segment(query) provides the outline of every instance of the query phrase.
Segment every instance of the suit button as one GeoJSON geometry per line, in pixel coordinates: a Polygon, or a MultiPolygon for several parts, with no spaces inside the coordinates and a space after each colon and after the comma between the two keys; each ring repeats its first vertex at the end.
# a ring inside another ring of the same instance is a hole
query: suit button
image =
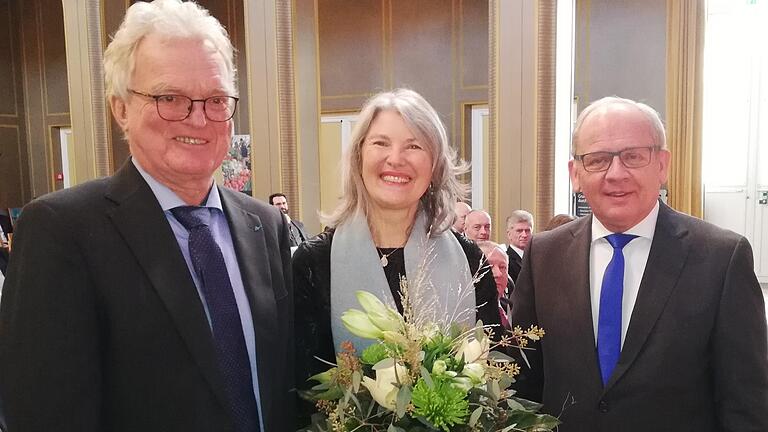
{"type": "Polygon", "coordinates": [[[610,411],[610,407],[609,403],[605,400],[600,400],[598,406],[599,411],[602,413],[606,413],[610,411]]]}

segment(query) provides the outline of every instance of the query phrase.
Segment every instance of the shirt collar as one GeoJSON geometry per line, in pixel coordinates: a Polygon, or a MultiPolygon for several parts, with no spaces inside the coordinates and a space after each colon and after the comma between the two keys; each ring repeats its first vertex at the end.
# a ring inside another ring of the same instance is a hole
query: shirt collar
{"type": "MultiPolygon", "coordinates": [[[[659,209],[659,203],[657,199],[655,206],[653,208],[645,218],[637,224],[624,232],[624,233],[646,238],[652,241],[654,235],[659,209]]],[[[592,220],[592,242],[611,234],[613,234],[613,232],[609,230],[593,215],[592,220]]]]}
{"type": "Polygon", "coordinates": [[[509,244],[509,247],[513,250],[522,258],[524,254],[524,251],[521,249],[511,244],[509,244]]]}
{"type": "MultiPolygon", "coordinates": [[[[169,188],[158,181],[147,172],[143,168],[136,159],[132,158],[131,161],[149,186],[159,203],[163,211],[168,211],[174,208],[188,205],[174,192],[169,188]]],[[[208,195],[207,201],[203,207],[209,207],[218,209],[224,212],[217,186],[216,188],[212,182],[212,186],[208,195]]]]}

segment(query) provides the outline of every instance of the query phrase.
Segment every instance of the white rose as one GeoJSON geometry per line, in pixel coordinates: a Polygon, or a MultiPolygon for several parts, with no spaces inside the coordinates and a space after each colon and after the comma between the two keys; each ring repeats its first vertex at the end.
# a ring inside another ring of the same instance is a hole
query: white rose
{"type": "Polygon", "coordinates": [[[392,411],[396,410],[396,400],[398,388],[394,385],[402,381],[407,373],[407,368],[399,364],[395,364],[393,359],[388,359],[377,364],[377,366],[384,364],[389,360],[389,366],[374,368],[376,373],[376,381],[368,377],[363,377],[362,385],[366,387],[371,394],[374,400],[380,405],[392,411]]]}
{"type": "Polygon", "coordinates": [[[488,338],[483,338],[482,342],[475,339],[471,341],[464,339],[455,357],[459,361],[463,356],[465,363],[474,363],[478,361],[487,359],[488,354],[490,347],[490,343],[488,338]]]}

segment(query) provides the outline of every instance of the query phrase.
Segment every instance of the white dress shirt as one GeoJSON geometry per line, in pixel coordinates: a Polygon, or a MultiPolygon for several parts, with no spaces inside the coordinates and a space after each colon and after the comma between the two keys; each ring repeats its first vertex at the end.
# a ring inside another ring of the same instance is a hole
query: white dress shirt
{"type": "MultiPolygon", "coordinates": [[[[623,347],[628,327],[648,258],[655,230],[659,207],[658,201],[653,209],[641,222],[623,233],[639,236],[631,241],[623,248],[625,263],[622,303],[621,341],[623,347]]],[[[604,237],[612,233],[594,216],[592,222],[592,237],[590,253],[590,289],[593,325],[594,337],[597,344],[597,336],[601,287],[605,271],[613,255],[613,248],[604,237]]]]}
{"type": "Polygon", "coordinates": [[[524,250],[517,247],[511,244],[507,245],[514,251],[515,251],[520,258],[523,258],[524,252],[524,250]]]}

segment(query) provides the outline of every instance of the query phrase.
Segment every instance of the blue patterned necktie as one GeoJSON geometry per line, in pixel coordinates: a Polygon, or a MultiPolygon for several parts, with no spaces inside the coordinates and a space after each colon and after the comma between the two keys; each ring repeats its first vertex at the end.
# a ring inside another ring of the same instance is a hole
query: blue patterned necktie
{"type": "Polygon", "coordinates": [[[625,264],[622,249],[633,239],[638,236],[628,234],[616,233],[605,237],[613,248],[613,255],[605,271],[601,286],[598,325],[597,347],[603,385],[607,383],[618,361],[621,350],[622,302],[625,264]]]}
{"type": "Polygon", "coordinates": [[[215,240],[208,225],[210,214],[206,207],[175,207],[171,211],[175,217],[189,232],[188,246],[193,267],[199,279],[204,299],[208,307],[217,359],[229,400],[229,405],[237,432],[257,432],[260,428],[249,359],[239,313],[222,252],[215,240]]]}

